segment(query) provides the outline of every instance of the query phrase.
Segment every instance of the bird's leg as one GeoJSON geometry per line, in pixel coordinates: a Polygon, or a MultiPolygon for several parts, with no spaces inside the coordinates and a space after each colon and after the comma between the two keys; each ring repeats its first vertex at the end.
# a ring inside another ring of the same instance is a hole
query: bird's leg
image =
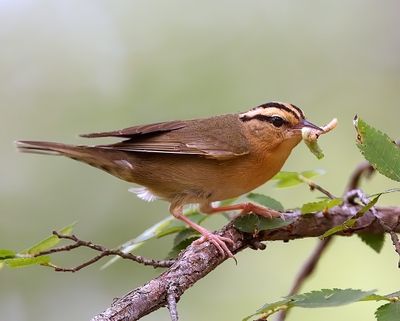
{"type": "Polygon", "coordinates": [[[200,208],[200,212],[207,214],[212,214],[229,211],[239,210],[241,211],[239,215],[243,215],[253,213],[270,219],[273,218],[282,217],[281,213],[272,209],[265,207],[250,202],[242,203],[218,207],[214,207],[210,204],[202,204],[200,208]]]}
{"type": "Polygon", "coordinates": [[[182,206],[176,207],[171,206],[170,211],[173,216],[178,219],[184,222],[192,228],[200,233],[202,236],[201,238],[193,242],[195,244],[200,244],[206,241],[210,241],[218,250],[223,256],[227,255],[229,257],[235,258],[225,243],[234,244],[234,241],[229,238],[223,237],[212,233],[205,228],[193,222],[189,218],[182,214],[182,206]]]}

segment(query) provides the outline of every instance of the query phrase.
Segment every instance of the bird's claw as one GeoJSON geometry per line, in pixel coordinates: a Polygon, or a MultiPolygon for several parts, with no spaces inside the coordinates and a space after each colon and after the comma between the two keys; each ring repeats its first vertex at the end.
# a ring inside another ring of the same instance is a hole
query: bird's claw
{"type": "Polygon", "coordinates": [[[214,245],[221,254],[223,257],[227,256],[236,260],[234,256],[227,246],[227,243],[233,245],[234,241],[229,238],[213,234],[213,233],[207,231],[202,233],[203,236],[194,242],[194,244],[201,244],[207,241],[208,241],[214,245]]]}

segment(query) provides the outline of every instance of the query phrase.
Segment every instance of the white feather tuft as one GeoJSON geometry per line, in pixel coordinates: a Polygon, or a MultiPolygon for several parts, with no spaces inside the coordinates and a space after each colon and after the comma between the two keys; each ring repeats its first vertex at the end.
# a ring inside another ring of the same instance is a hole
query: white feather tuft
{"type": "Polygon", "coordinates": [[[134,193],[137,197],[145,201],[150,202],[154,201],[158,199],[158,197],[152,193],[145,187],[140,187],[136,188],[131,188],[127,191],[134,193]]]}

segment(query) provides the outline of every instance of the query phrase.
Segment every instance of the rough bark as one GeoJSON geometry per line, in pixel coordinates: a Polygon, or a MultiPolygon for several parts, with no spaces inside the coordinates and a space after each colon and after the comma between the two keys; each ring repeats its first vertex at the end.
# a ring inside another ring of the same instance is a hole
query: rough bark
{"type": "MultiPolygon", "coordinates": [[[[142,317],[162,307],[167,306],[171,299],[171,293],[175,294],[175,303],[186,290],[200,280],[225,261],[215,247],[206,241],[205,243],[195,246],[190,246],[180,254],[176,262],[160,275],[142,286],[131,291],[116,301],[105,311],[94,317],[91,321],[129,321],[138,320],[142,317]]],[[[286,219],[294,219],[293,223],[287,226],[272,230],[263,231],[256,235],[252,235],[238,231],[231,222],[216,233],[220,235],[231,238],[235,243],[231,248],[232,252],[236,253],[247,248],[259,247],[261,241],[286,241],[308,237],[318,237],[331,228],[341,224],[356,213],[359,207],[350,204],[346,204],[332,209],[327,213],[321,213],[306,215],[302,215],[298,212],[289,212],[283,214],[286,219]]],[[[386,233],[389,226],[394,232],[400,232],[400,207],[378,207],[374,217],[370,211],[360,218],[353,228],[339,234],[344,236],[362,232],[379,233],[386,233]],[[380,223],[384,222],[386,229],[380,223]]]]}

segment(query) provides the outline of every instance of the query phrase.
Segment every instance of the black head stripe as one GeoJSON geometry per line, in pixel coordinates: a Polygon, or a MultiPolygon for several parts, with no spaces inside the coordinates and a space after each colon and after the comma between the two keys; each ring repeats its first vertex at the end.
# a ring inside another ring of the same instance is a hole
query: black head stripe
{"type": "Polygon", "coordinates": [[[284,104],[277,102],[267,102],[269,103],[262,104],[254,108],[254,109],[259,108],[273,108],[284,109],[286,106],[284,104]]]}
{"type": "Polygon", "coordinates": [[[305,119],[305,116],[303,112],[300,108],[293,104],[290,104],[292,107],[298,111],[302,118],[303,119],[305,119]]]}
{"type": "MultiPolygon", "coordinates": [[[[268,116],[260,114],[257,114],[253,116],[249,116],[245,115],[240,118],[243,122],[246,122],[254,119],[258,119],[257,120],[271,123],[274,121],[275,117],[273,116],[268,116]]],[[[285,124],[287,121],[283,120],[285,124]]]]}
{"type": "MultiPolygon", "coordinates": [[[[253,109],[262,108],[275,108],[284,110],[290,113],[298,120],[300,120],[299,115],[292,109],[281,103],[277,102],[269,102],[256,107],[253,109]]],[[[297,107],[293,105],[290,105],[295,109],[297,110],[302,117],[303,119],[304,117],[304,115],[302,111],[297,107]]]]}

